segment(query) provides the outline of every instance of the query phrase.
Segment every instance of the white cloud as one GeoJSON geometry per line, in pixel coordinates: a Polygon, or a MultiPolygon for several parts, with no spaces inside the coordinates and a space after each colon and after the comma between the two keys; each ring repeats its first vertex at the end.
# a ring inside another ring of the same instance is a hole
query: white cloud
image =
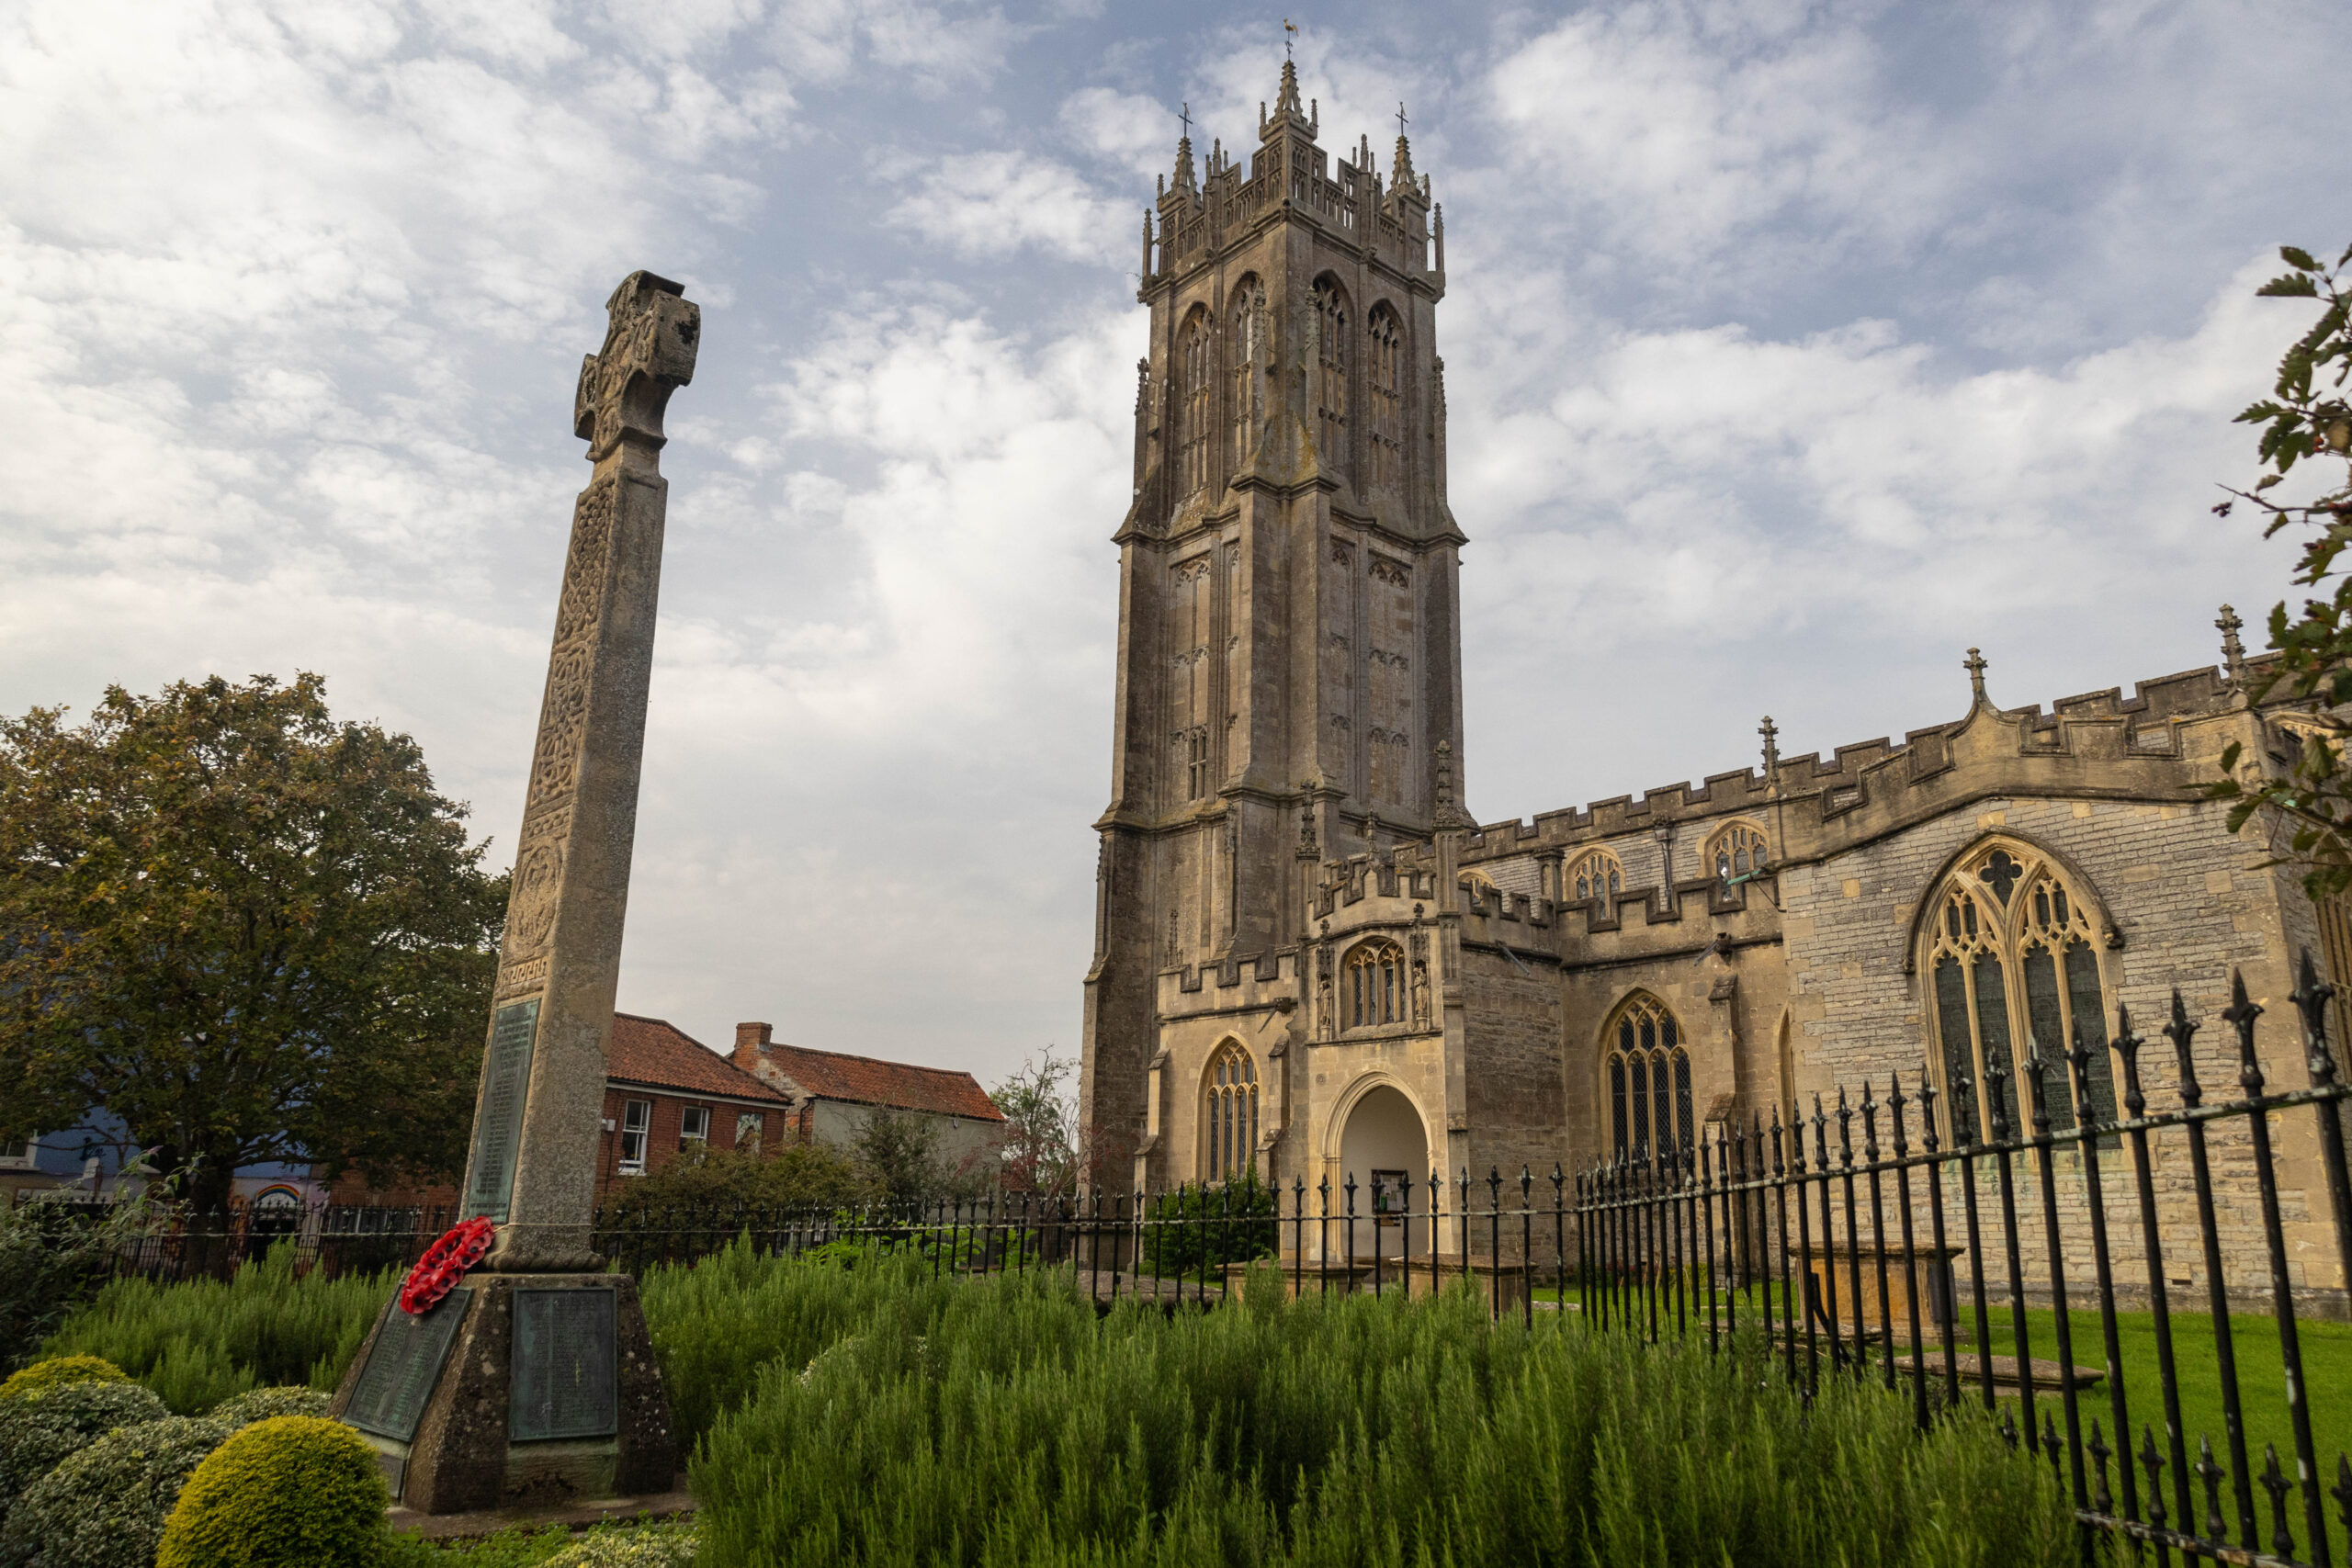
{"type": "Polygon", "coordinates": [[[1052,161],[1008,152],[954,155],[914,172],[915,189],[888,210],[889,220],[973,256],[1004,255],[1029,247],[1069,260],[1105,262],[1134,248],[1125,243],[1136,222],[1119,206],[1103,199],[1072,169],[1052,161]]]}

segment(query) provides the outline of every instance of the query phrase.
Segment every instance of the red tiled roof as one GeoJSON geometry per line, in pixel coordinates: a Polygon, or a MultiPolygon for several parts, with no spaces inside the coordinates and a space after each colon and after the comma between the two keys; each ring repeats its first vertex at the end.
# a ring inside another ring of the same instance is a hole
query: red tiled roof
{"type": "Polygon", "coordinates": [[[813,1098],[1000,1122],[1004,1118],[970,1073],[888,1061],[775,1043],[762,1048],[762,1056],[813,1098]]]}
{"type": "Polygon", "coordinates": [[[608,1077],[630,1083],[684,1092],[784,1103],[786,1098],[665,1021],[616,1012],[608,1047],[608,1077]]]}

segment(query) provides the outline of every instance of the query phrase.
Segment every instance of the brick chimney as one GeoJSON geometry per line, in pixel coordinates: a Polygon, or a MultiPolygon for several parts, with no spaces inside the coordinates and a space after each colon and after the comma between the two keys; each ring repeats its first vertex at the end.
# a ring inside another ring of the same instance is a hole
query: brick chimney
{"type": "Polygon", "coordinates": [[[736,1024],[734,1047],[731,1059],[736,1066],[745,1071],[756,1074],[761,1055],[773,1042],[773,1025],[765,1022],[747,1021],[736,1024]]]}

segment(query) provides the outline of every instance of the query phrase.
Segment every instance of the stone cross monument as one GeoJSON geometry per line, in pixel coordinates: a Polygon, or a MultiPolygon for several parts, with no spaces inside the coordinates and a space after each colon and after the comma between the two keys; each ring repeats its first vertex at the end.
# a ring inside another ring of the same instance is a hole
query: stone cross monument
{"type": "Polygon", "coordinates": [[[583,360],[574,404],[575,434],[589,441],[594,475],[577,500],[516,859],[461,1211],[501,1226],[488,1267],[504,1272],[593,1268],[589,1238],[605,1074],[630,869],[668,489],[658,466],[663,412],[673,389],[691,379],[699,341],[699,312],[673,283],[639,271],[612,295],[604,349],[583,360]]]}
{"type": "Polygon", "coordinates": [[[594,471],[576,501],[493,998],[460,1215],[497,1225],[492,1251],[437,1306],[414,1314],[391,1303],[364,1345],[331,1408],[378,1448],[394,1498],[429,1514],[667,1492],[676,1466],[668,1407],[632,1280],[603,1272],[590,1240],[606,1066],[631,862],[666,507],[658,461],[667,400],[695,367],[700,314],[675,283],[639,271],[611,296],[604,348],[582,362],[573,419],[594,471]]]}

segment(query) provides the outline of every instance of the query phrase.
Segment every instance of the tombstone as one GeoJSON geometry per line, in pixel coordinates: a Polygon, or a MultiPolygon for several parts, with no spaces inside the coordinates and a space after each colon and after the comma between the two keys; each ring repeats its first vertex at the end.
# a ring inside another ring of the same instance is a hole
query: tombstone
{"type": "Polygon", "coordinates": [[[632,1279],[603,1272],[591,1231],[606,1067],[631,858],[666,506],[658,459],[668,398],[692,378],[700,315],[676,284],[639,271],[611,296],[605,347],[583,362],[573,418],[594,469],[575,507],[492,1005],[460,1213],[498,1226],[491,1252],[436,1307],[415,1316],[390,1303],[365,1343],[330,1408],[378,1448],[395,1501],[431,1514],[665,1493],[674,1482],[676,1455],[666,1399],[632,1279]]]}

